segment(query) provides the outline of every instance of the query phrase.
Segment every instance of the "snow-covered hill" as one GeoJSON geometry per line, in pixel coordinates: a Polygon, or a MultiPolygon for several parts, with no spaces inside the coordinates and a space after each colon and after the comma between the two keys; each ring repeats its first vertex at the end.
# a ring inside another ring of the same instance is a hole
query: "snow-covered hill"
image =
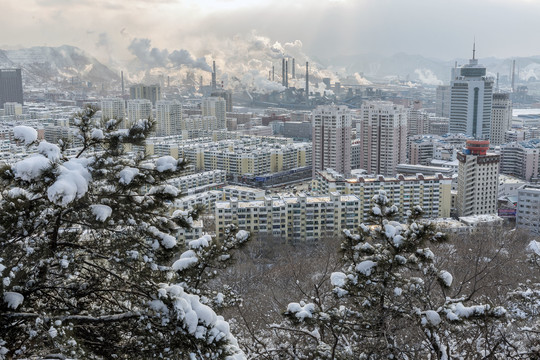
{"type": "Polygon", "coordinates": [[[119,80],[119,74],[113,71],[93,57],[76,47],[64,45],[59,47],[34,47],[15,50],[0,50],[0,67],[5,68],[19,67],[23,69],[23,81],[27,84],[41,84],[65,80],[69,80],[74,77],[84,81],[89,81],[95,83],[106,83],[119,80]]]}

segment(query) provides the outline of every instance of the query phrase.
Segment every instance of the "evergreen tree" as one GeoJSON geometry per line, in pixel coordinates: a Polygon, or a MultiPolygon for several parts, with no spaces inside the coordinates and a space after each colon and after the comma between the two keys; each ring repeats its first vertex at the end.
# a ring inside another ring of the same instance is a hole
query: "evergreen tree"
{"type": "Polygon", "coordinates": [[[474,302],[464,296],[453,299],[450,294],[453,278],[449,272],[437,268],[434,254],[427,246],[428,242],[436,244],[445,241],[445,236],[428,223],[420,220],[423,211],[417,206],[410,212],[408,225],[390,220],[398,213],[398,207],[391,205],[383,190],[373,199],[374,205],[371,212],[373,226],[361,225],[358,234],[347,231],[342,247],[342,271],[332,273],[330,277],[334,296],[330,301],[324,292],[317,291],[297,303],[290,303],[285,312],[286,322],[274,327],[275,332],[289,333],[289,343],[280,350],[282,357],[292,357],[302,359],[381,359],[385,358],[406,359],[434,358],[441,359],[476,357],[480,354],[489,357],[500,352],[505,345],[502,338],[488,332],[501,328],[497,324],[505,319],[506,310],[502,307],[474,302]],[[461,346],[469,339],[475,342],[470,346],[461,346]]]}
{"type": "Polygon", "coordinates": [[[73,118],[83,145],[74,157],[66,156],[66,145],[62,142],[58,145],[36,140],[36,130],[22,126],[15,128],[15,136],[32,146],[37,146],[37,153],[3,169],[1,173],[0,230],[0,359],[50,356],[92,359],[103,358],[135,359],[140,358],[189,359],[213,358],[240,359],[244,357],[223,318],[215,313],[210,306],[214,304],[226,304],[224,296],[206,285],[208,280],[230,260],[230,250],[247,241],[247,233],[231,230],[224,242],[218,242],[209,236],[190,242],[187,250],[177,244],[176,233],[179,226],[188,227],[201,211],[172,211],[171,204],[181,195],[177,188],[167,184],[167,179],[180,175],[185,164],[167,155],[154,160],[124,152],[127,146],[142,146],[153,125],[151,120],[139,120],[128,130],[118,130],[119,121],[112,119],[101,125],[94,118],[97,108],[87,107],[73,118]]]}

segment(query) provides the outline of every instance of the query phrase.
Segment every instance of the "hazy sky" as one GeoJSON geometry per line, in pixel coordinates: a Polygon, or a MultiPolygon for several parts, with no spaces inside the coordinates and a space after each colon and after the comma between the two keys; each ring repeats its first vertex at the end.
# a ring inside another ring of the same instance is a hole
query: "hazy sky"
{"type": "Polygon", "coordinates": [[[126,0],[119,1],[92,0],[1,0],[0,47],[34,46],[39,45],[56,46],[66,44],[78,46],[103,60],[127,59],[132,56],[134,49],[128,50],[134,39],[148,39],[156,49],[187,49],[196,57],[206,56],[211,58],[225,46],[230,48],[247,36],[259,36],[283,44],[298,40],[303,52],[311,56],[323,58],[364,53],[392,54],[403,52],[442,59],[469,58],[473,39],[475,36],[479,58],[491,56],[502,57],[540,55],[540,47],[537,37],[540,32],[540,1],[536,0],[285,0],[126,0]]]}

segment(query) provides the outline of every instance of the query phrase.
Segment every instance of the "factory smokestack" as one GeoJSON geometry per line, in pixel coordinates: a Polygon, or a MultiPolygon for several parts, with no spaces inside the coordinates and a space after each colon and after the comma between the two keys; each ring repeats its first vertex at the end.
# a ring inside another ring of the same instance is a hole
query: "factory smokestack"
{"type": "Polygon", "coordinates": [[[124,95],[125,89],[124,84],[124,80],[123,71],[121,71],[121,82],[122,94],[122,98],[124,95]]]}
{"type": "Polygon", "coordinates": [[[275,81],[274,78],[274,69],[275,71],[274,66],[273,64],[272,69],[272,75],[271,80],[274,81],[275,81]]]}
{"type": "Polygon", "coordinates": [[[170,87],[170,76],[168,76],[167,83],[167,87],[170,87]]]}
{"type": "Polygon", "coordinates": [[[306,62],[306,83],[305,87],[306,95],[306,102],[309,103],[309,64],[310,63],[306,62]]]}
{"type": "Polygon", "coordinates": [[[288,88],[288,61],[286,61],[285,64],[285,87],[288,88]]]}
{"type": "Polygon", "coordinates": [[[216,90],[216,66],[215,61],[213,61],[213,65],[212,80],[211,86],[212,90],[216,90]]]}
{"type": "Polygon", "coordinates": [[[285,86],[285,60],[283,57],[282,62],[282,86],[285,86]]]}
{"type": "Polygon", "coordinates": [[[272,79],[272,72],[273,71],[269,70],[268,79],[270,82],[272,79]]]}
{"type": "Polygon", "coordinates": [[[295,79],[295,60],[293,57],[292,62],[292,68],[291,75],[292,73],[292,78],[295,79]]]}
{"type": "Polygon", "coordinates": [[[512,71],[511,84],[512,92],[514,92],[515,78],[515,60],[513,60],[512,71]]]}

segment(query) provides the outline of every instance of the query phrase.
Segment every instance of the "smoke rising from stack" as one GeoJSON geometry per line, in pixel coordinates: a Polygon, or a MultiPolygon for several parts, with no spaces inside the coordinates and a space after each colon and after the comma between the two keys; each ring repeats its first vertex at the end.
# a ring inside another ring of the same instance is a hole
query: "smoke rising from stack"
{"type": "Polygon", "coordinates": [[[196,68],[205,71],[211,72],[211,68],[207,63],[205,57],[196,58],[188,51],[184,49],[176,50],[170,52],[166,49],[151,48],[151,39],[139,38],[133,39],[127,49],[140,60],[144,64],[151,68],[162,67],[179,67],[186,66],[192,68],[196,68]]]}

